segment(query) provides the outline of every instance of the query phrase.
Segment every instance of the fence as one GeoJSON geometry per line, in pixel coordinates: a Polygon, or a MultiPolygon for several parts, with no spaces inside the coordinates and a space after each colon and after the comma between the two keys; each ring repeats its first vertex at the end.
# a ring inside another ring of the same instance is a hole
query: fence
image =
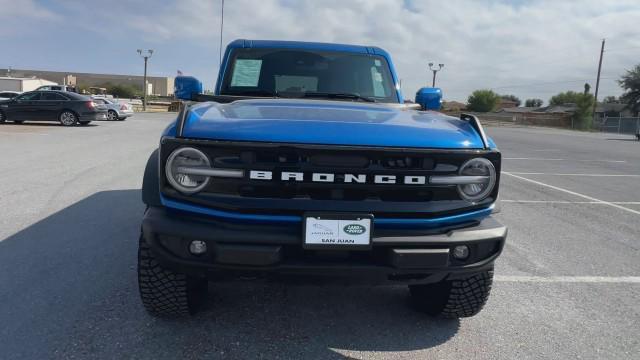
{"type": "Polygon", "coordinates": [[[640,132],[640,117],[602,117],[604,118],[597,119],[594,125],[594,128],[604,132],[624,134],[636,134],[640,132]]]}
{"type": "MultiPolygon", "coordinates": [[[[566,128],[573,128],[572,118],[570,114],[562,113],[472,113],[480,118],[481,123],[488,125],[492,125],[503,126],[507,125],[520,126],[540,126],[566,128]]],[[[459,116],[459,112],[451,112],[450,115],[455,116],[459,116]]]]}

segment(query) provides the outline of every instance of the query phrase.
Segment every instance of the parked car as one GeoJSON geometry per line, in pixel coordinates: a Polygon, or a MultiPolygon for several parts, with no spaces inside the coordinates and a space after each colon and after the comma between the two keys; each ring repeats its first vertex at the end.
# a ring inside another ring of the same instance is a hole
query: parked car
{"type": "Polygon", "coordinates": [[[77,91],[76,87],[72,86],[62,85],[44,85],[39,87],[34,91],[45,91],[49,90],[54,91],[59,91],[72,92],[77,93],[77,91]]]}
{"type": "Polygon", "coordinates": [[[405,104],[389,53],[377,47],[295,42],[238,40],[228,45],[214,95],[203,95],[200,81],[179,76],[175,80],[175,96],[186,101],[174,123],[166,128],[148,162],[143,179],[142,198],[147,207],[142,222],[138,253],[138,285],[143,306],[152,314],[167,315],[189,314],[196,310],[208,288],[207,278],[218,279],[240,275],[297,277],[312,282],[320,277],[354,281],[408,285],[415,306],[427,313],[453,318],[473,316],[480,311],[490,295],[494,264],[504,246],[508,230],[492,216],[498,195],[501,155],[495,143],[487,137],[477,117],[465,113],[456,118],[432,111],[441,108],[441,89],[428,88],[419,90],[414,104],[405,104]]]}
{"type": "Polygon", "coordinates": [[[119,120],[121,121],[126,119],[134,114],[133,107],[129,104],[125,102],[121,102],[97,96],[92,96],[94,103],[105,105],[108,111],[107,115],[107,119],[111,121],[119,120]]]}
{"type": "Polygon", "coordinates": [[[24,121],[58,121],[65,126],[72,126],[77,124],[86,125],[95,120],[107,120],[107,109],[105,105],[98,104],[88,97],[71,92],[57,91],[33,91],[24,93],[10,100],[0,103],[0,124],[8,120],[17,123],[21,123],[24,121]]]}
{"type": "Polygon", "coordinates": [[[5,101],[13,98],[21,94],[20,92],[12,91],[0,91],[0,101],[5,101]]]}

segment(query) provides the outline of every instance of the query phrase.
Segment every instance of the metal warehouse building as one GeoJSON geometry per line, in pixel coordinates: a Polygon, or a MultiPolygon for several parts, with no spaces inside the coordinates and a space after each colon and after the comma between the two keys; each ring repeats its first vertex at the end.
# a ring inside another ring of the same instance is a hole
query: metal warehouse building
{"type": "Polygon", "coordinates": [[[35,90],[37,88],[44,85],[52,85],[55,83],[50,81],[42,79],[36,78],[27,78],[5,77],[0,77],[0,91],[12,91],[23,92],[35,90]]]}
{"type": "MultiPolygon", "coordinates": [[[[5,76],[15,78],[35,78],[44,79],[59,84],[64,84],[80,86],[100,86],[109,83],[115,85],[133,85],[141,89],[143,88],[143,76],[133,75],[121,75],[107,74],[85,73],[36,70],[16,69],[0,69],[0,76],[5,76]]],[[[174,81],[174,77],[161,77],[147,76],[147,83],[148,95],[168,96],[173,94],[174,81]]]]}

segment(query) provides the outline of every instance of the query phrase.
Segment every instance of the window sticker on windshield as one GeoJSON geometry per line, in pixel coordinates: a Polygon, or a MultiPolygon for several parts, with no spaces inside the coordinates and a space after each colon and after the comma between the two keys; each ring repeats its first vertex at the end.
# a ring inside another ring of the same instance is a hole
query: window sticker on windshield
{"type": "Polygon", "coordinates": [[[235,62],[234,70],[232,75],[231,84],[232,87],[257,87],[259,80],[262,60],[250,59],[237,59],[235,62]]]}
{"type": "Polygon", "coordinates": [[[374,63],[376,67],[380,67],[381,65],[381,61],[379,59],[375,59],[374,62],[374,63]]]}

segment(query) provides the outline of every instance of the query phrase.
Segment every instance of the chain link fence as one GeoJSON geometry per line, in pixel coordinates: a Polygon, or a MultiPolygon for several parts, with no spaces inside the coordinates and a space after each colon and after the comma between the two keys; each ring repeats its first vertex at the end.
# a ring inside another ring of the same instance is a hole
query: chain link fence
{"type": "MultiPolygon", "coordinates": [[[[483,125],[492,126],[535,126],[552,127],[570,129],[576,128],[571,114],[561,113],[543,113],[537,114],[533,113],[479,113],[465,112],[477,115],[483,125]]],[[[595,119],[590,129],[602,132],[625,134],[636,134],[640,133],[640,117],[604,117],[595,119]]],[[[461,112],[445,112],[449,115],[458,117],[461,112]]]]}
{"type": "MultiPolygon", "coordinates": [[[[534,113],[482,113],[464,112],[477,115],[483,125],[494,126],[539,126],[565,128],[573,128],[572,118],[570,114],[560,113],[542,113],[538,114],[534,113]]],[[[461,112],[447,112],[447,114],[458,117],[461,112]]]]}
{"type": "Polygon", "coordinates": [[[602,132],[614,133],[623,134],[638,134],[640,131],[640,117],[604,117],[596,120],[594,124],[594,128],[602,132]]]}

